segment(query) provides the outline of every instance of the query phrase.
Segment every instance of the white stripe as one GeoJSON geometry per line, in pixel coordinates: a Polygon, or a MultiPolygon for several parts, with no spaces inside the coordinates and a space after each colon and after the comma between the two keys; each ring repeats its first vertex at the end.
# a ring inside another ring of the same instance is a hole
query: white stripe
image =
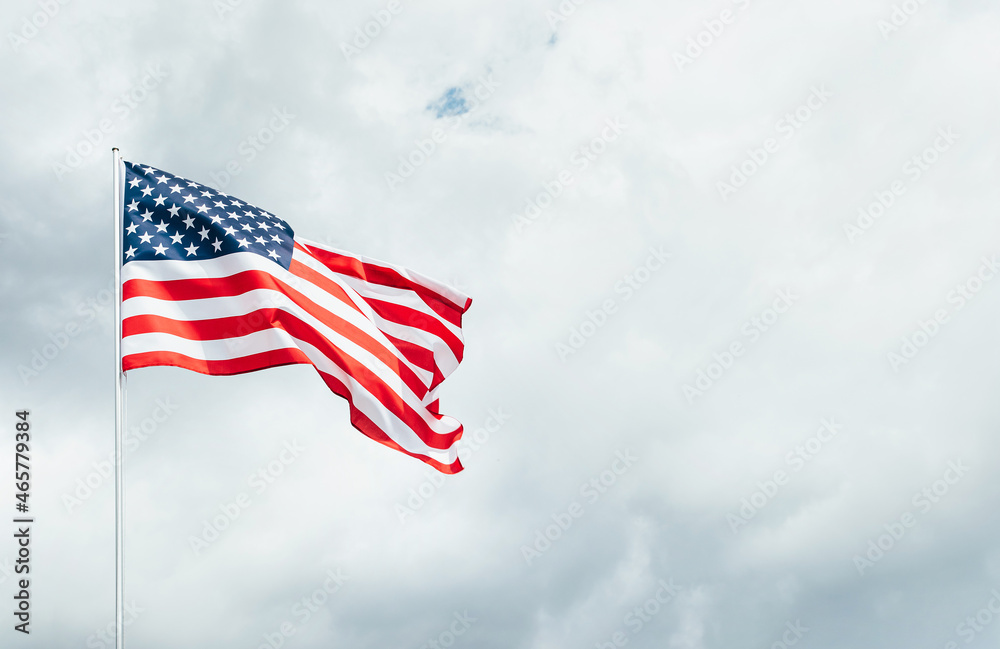
{"type": "Polygon", "coordinates": [[[283,329],[271,328],[236,338],[203,341],[191,340],[163,332],[154,332],[130,335],[123,338],[123,356],[152,352],[173,352],[203,361],[227,361],[265,352],[288,348],[296,348],[295,338],[283,329]]]}
{"type": "Polygon", "coordinates": [[[196,262],[179,260],[151,260],[131,261],[123,265],[122,272],[123,283],[133,279],[139,279],[158,282],[185,279],[214,279],[228,276],[248,270],[259,270],[274,274],[276,270],[281,270],[281,266],[270,260],[255,253],[239,252],[220,257],[196,262]]]}

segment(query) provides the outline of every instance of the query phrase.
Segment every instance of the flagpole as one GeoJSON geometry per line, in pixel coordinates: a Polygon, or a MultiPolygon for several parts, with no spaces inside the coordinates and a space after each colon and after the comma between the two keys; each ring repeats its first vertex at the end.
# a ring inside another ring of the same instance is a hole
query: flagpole
{"type": "Polygon", "coordinates": [[[116,589],[116,649],[124,649],[124,500],[125,496],[123,435],[124,431],[124,373],[122,369],[121,334],[121,311],[122,295],[121,278],[123,226],[123,187],[121,175],[122,159],[118,148],[113,148],[114,169],[113,182],[114,187],[115,285],[115,367],[116,384],[115,405],[116,410],[115,431],[115,465],[116,589]]]}

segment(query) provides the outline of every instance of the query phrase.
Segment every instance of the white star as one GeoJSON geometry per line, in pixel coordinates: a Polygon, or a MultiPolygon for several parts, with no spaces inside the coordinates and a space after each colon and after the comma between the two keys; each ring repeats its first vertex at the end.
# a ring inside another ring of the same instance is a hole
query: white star
{"type": "Polygon", "coordinates": [[[129,180],[129,185],[133,188],[137,187],[138,185],[141,181],[141,179],[137,178],[135,178],[130,181],[129,180]]]}
{"type": "Polygon", "coordinates": [[[165,223],[161,220],[160,224],[156,225],[155,226],[157,232],[166,232],[167,224],[165,223]]]}
{"type": "Polygon", "coordinates": [[[242,247],[249,247],[249,242],[244,239],[239,239],[241,240],[237,240],[241,248],[242,247]]]}
{"type": "Polygon", "coordinates": [[[234,236],[235,234],[235,228],[234,228],[230,226],[230,227],[225,228],[224,231],[226,232],[227,236],[234,236]]]}
{"type": "Polygon", "coordinates": [[[157,196],[159,197],[154,199],[156,206],[162,206],[166,199],[162,194],[157,196]]]}
{"type": "Polygon", "coordinates": [[[281,237],[276,234],[275,235],[271,235],[272,240],[277,243],[281,244],[283,240],[282,241],[281,237]]]}
{"type": "Polygon", "coordinates": [[[169,187],[171,193],[178,193],[180,192],[182,188],[181,189],[180,185],[175,183],[175,185],[169,187]]]}
{"type": "Polygon", "coordinates": [[[263,229],[266,232],[271,226],[269,225],[265,222],[258,222],[257,226],[259,229],[263,229]]]}
{"type": "Polygon", "coordinates": [[[223,202],[219,201],[215,201],[214,204],[217,208],[224,209],[227,205],[223,202]]]}
{"type": "Polygon", "coordinates": [[[211,244],[215,250],[215,252],[219,252],[221,248],[222,244],[222,242],[217,239],[211,244]]]}
{"type": "Polygon", "coordinates": [[[127,251],[125,251],[126,255],[126,258],[131,258],[135,256],[135,253],[137,249],[132,246],[131,245],[127,251]]]}
{"type": "Polygon", "coordinates": [[[208,190],[201,192],[202,197],[208,198],[212,196],[214,194],[210,191],[206,191],[208,190]]]}
{"type": "Polygon", "coordinates": [[[193,216],[189,215],[186,219],[182,220],[186,227],[185,229],[193,228],[193,227],[195,220],[193,216]]]}
{"type": "Polygon", "coordinates": [[[158,254],[165,255],[167,248],[161,244],[153,248],[156,252],[158,254]]]}
{"type": "Polygon", "coordinates": [[[203,241],[207,239],[210,232],[208,229],[203,227],[198,233],[203,241]]]}
{"type": "Polygon", "coordinates": [[[142,214],[140,216],[142,217],[143,221],[151,221],[151,216],[154,214],[148,210],[144,210],[142,214]]]}
{"type": "Polygon", "coordinates": [[[212,215],[209,217],[213,224],[216,224],[221,223],[222,219],[220,216],[216,215],[212,215]]]}
{"type": "Polygon", "coordinates": [[[252,232],[253,228],[253,227],[248,224],[250,223],[247,223],[242,225],[242,229],[249,232],[252,232]]]}
{"type": "Polygon", "coordinates": [[[141,243],[145,244],[149,243],[152,237],[153,236],[147,233],[145,233],[139,236],[139,238],[141,243]]]}
{"type": "Polygon", "coordinates": [[[189,195],[184,195],[183,198],[185,203],[193,202],[195,199],[193,196],[189,195]]]}
{"type": "Polygon", "coordinates": [[[270,250],[268,252],[268,256],[272,257],[275,261],[276,261],[280,260],[278,254],[274,252],[276,251],[270,250]]]}
{"type": "Polygon", "coordinates": [[[186,248],[185,249],[187,253],[187,257],[193,255],[197,253],[197,245],[196,247],[193,243],[186,248]]]}
{"type": "Polygon", "coordinates": [[[203,213],[207,212],[209,208],[207,206],[203,205],[197,205],[197,210],[199,213],[203,213]]]}
{"type": "Polygon", "coordinates": [[[179,232],[173,235],[170,235],[170,239],[173,241],[173,244],[178,245],[182,243],[182,236],[179,232]]]}
{"type": "Polygon", "coordinates": [[[169,207],[168,210],[173,218],[175,218],[179,216],[179,212],[181,208],[181,207],[177,205],[173,205],[170,209],[169,207]]]}
{"type": "Polygon", "coordinates": [[[247,211],[244,212],[244,215],[248,217],[253,217],[255,216],[252,211],[247,210],[247,211]]]}
{"type": "Polygon", "coordinates": [[[193,182],[189,181],[188,183],[188,187],[195,188],[199,187],[198,183],[193,182]]]}
{"type": "Polygon", "coordinates": [[[266,241],[262,236],[258,236],[254,238],[256,242],[262,245],[266,245],[266,241]]]}
{"type": "Polygon", "coordinates": [[[138,225],[139,224],[133,223],[125,230],[127,231],[129,235],[135,234],[138,225]]]}
{"type": "Polygon", "coordinates": [[[157,170],[149,166],[147,166],[143,168],[147,175],[148,174],[152,174],[156,172],[157,170]]]}
{"type": "Polygon", "coordinates": [[[156,178],[158,182],[158,184],[166,184],[168,180],[167,176],[165,175],[160,175],[160,176],[156,178]]]}
{"type": "Polygon", "coordinates": [[[139,203],[135,200],[134,200],[128,205],[129,211],[138,211],[139,203]]]}
{"type": "Polygon", "coordinates": [[[236,208],[242,207],[243,204],[236,200],[235,200],[231,202],[232,207],[238,207],[236,208]]]}
{"type": "Polygon", "coordinates": [[[141,191],[144,197],[148,196],[151,194],[153,190],[151,186],[144,187],[141,191]]]}
{"type": "Polygon", "coordinates": [[[226,212],[228,218],[232,219],[237,220],[242,217],[237,213],[233,212],[226,212]]]}

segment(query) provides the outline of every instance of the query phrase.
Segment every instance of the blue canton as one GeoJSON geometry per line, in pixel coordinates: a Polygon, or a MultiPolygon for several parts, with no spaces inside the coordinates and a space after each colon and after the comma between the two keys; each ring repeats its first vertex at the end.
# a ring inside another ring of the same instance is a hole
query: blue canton
{"type": "Polygon", "coordinates": [[[136,260],[207,260],[238,252],[252,252],[268,258],[288,270],[291,261],[293,246],[293,230],[286,222],[265,211],[207,187],[147,166],[125,162],[126,174],[124,215],[123,264],[136,260]]]}

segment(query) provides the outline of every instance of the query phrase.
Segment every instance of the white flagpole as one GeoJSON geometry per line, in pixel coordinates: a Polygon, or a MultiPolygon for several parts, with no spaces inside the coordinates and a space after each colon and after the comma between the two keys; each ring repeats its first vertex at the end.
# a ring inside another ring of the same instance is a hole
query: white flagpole
{"type": "Polygon", "coordinates": [[[125,398],[124,373],[122,369],[121,334],[121,306],[122,298],[121,275],[123,239],[123,204],[122,159],[118,149],[113,147],[114,169],[114,180],[115,292],[115,361],[116,389],[115,402],[116,410],[115,433],[115,471],[116,579],[116,649],[124,649],[124,500],[125,494],[123,441],[125,422],[124,406],[125,398]]]}

